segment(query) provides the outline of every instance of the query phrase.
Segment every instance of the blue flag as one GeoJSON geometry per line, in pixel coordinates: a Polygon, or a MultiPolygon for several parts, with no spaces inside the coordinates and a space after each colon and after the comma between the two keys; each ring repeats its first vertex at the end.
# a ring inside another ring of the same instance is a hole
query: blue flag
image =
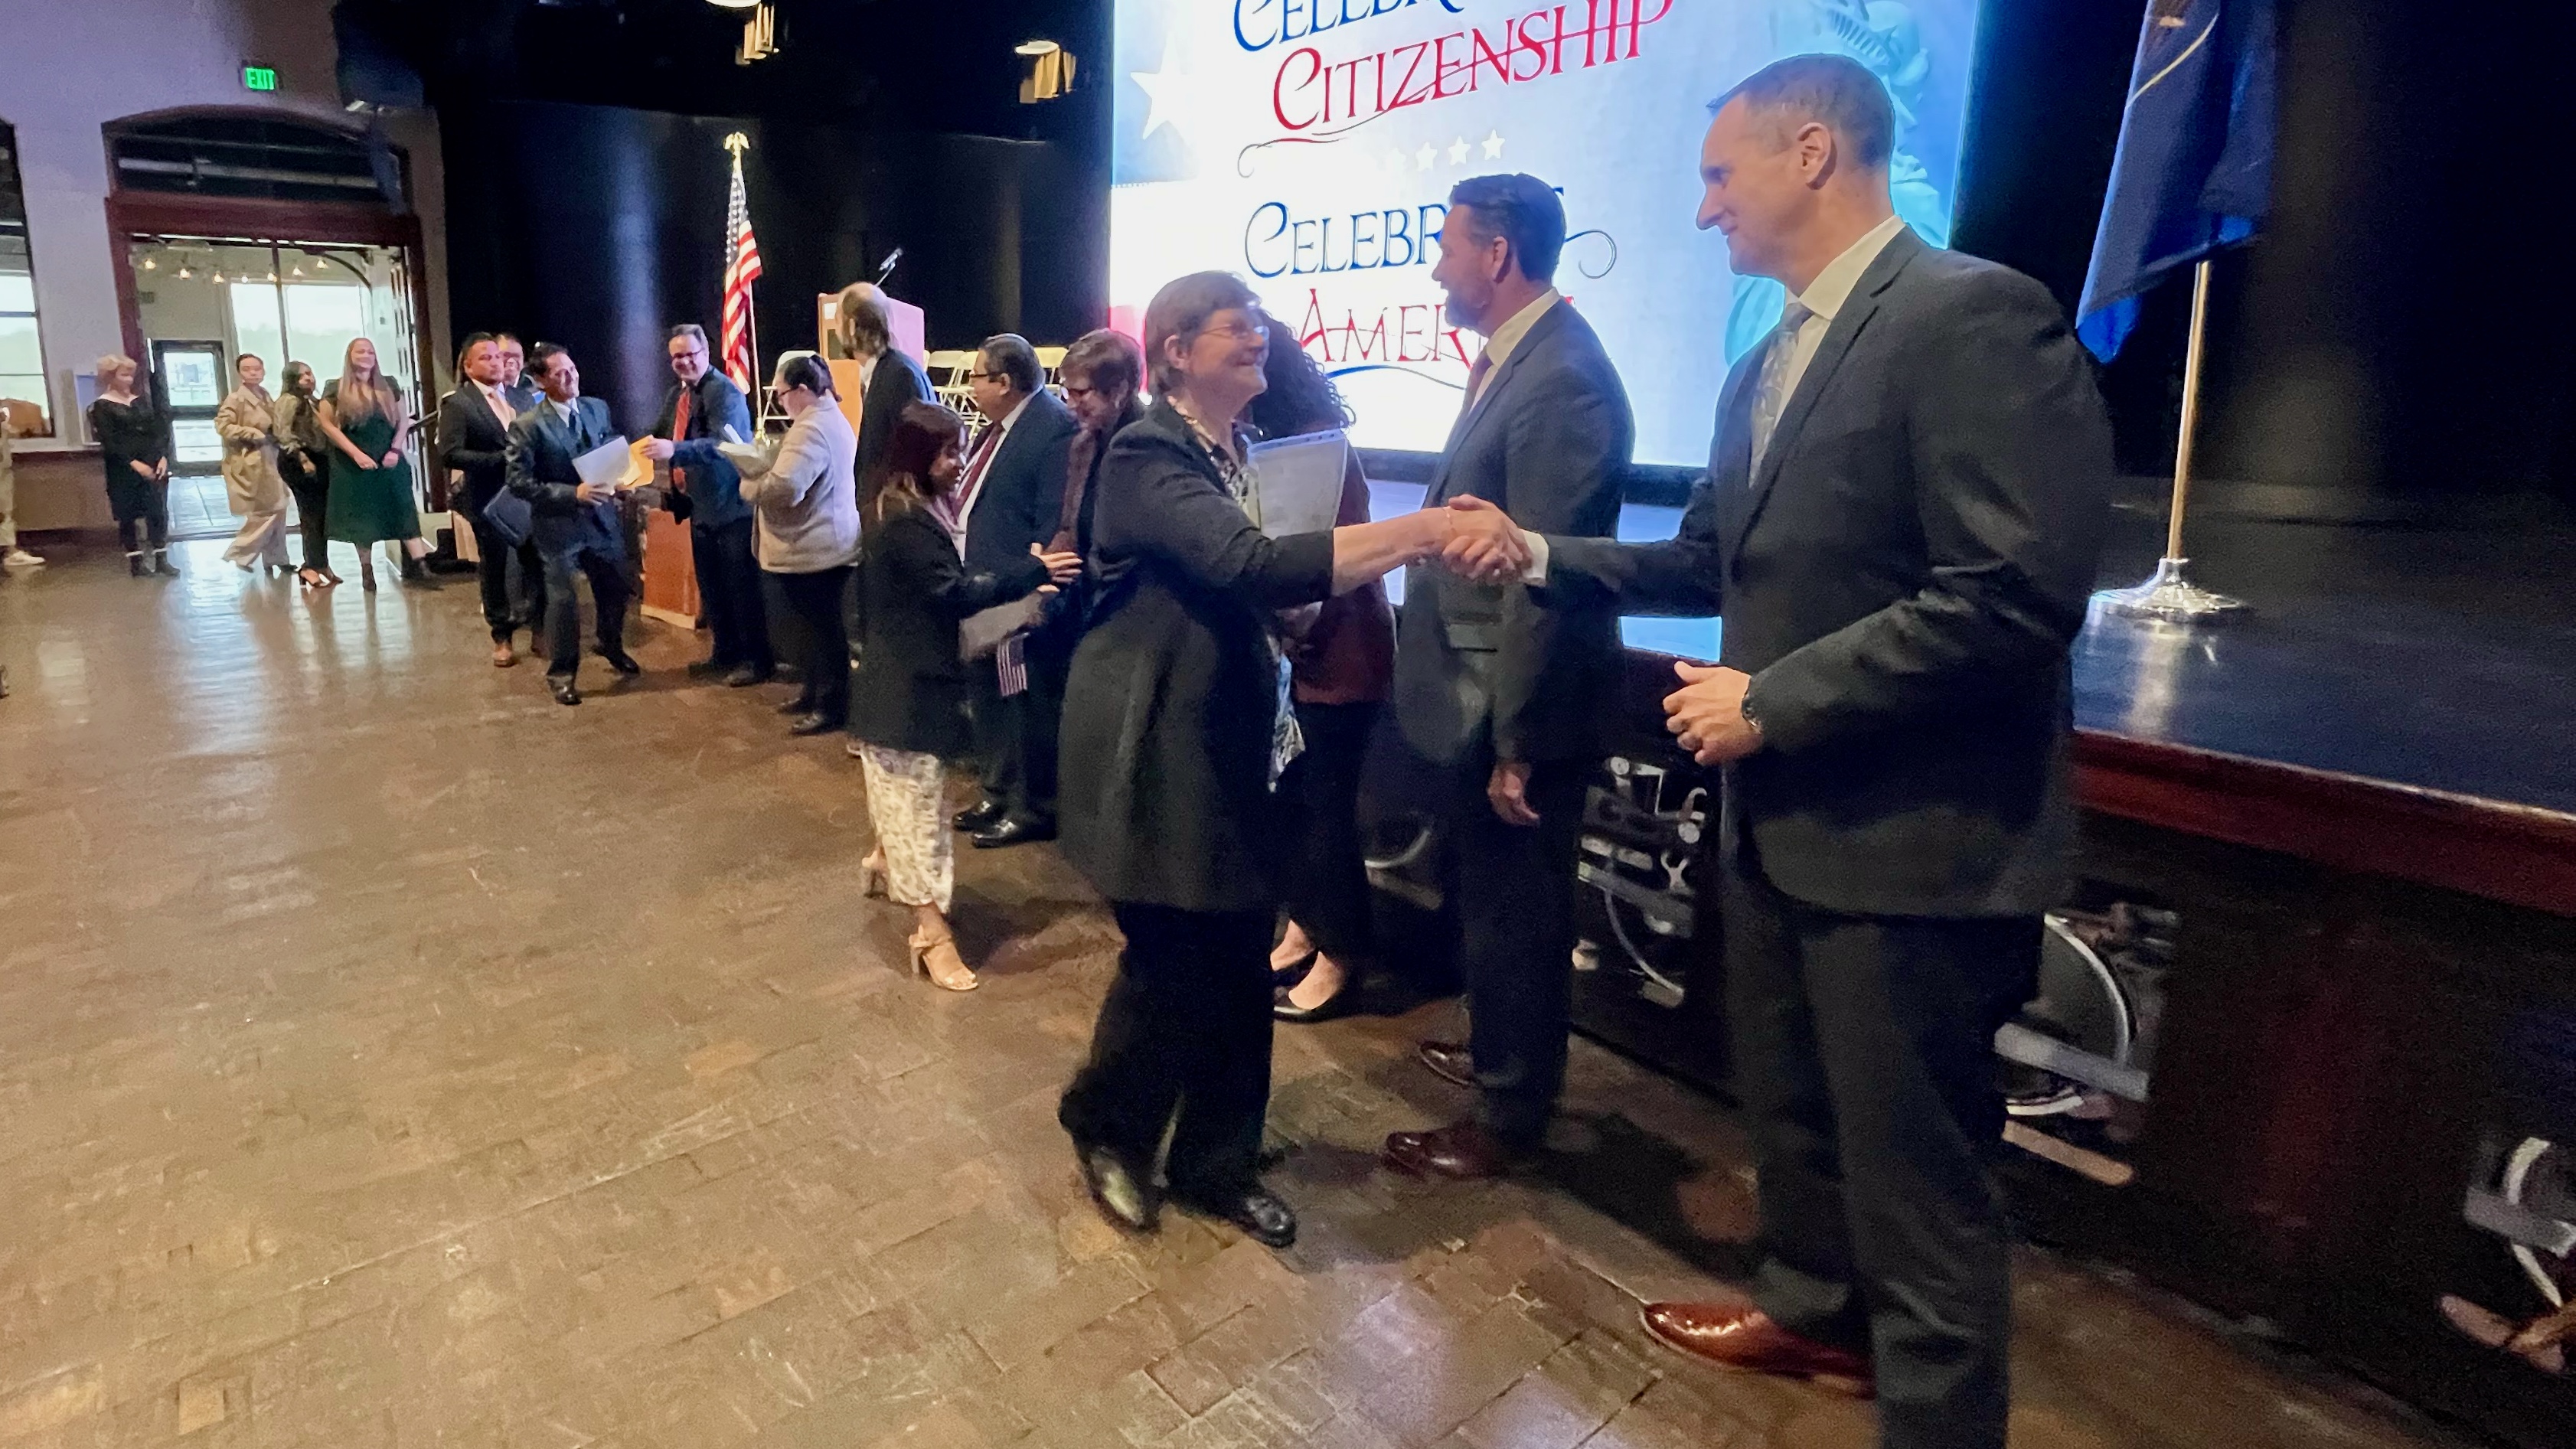
{"type": "Polygon", "coordinates": [[[2135,326],[2141,296],[2166,275],[2255,234],[2269,209],[2275,107],[2273,0],[2150,0],[2141,33],[2111,179],[2077,316],[2078,336],[2099,359],[2112,359],[2135,326]]]}

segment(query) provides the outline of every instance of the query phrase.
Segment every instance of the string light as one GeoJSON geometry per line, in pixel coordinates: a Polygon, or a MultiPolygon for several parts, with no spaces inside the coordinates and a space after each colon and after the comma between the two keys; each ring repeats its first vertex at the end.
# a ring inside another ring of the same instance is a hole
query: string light
{"type": "Polygon", "coordinates": [[[176,274],[179,279],[188,279],[192,276],[189,269],[183,262],[176,274]]]}
{"type": "Polygon", "coordinates": [[[143,262],[143,268],[147,271],[157,270],[157,263],[155,259],[151,257],[146,257],[143,262]]]}

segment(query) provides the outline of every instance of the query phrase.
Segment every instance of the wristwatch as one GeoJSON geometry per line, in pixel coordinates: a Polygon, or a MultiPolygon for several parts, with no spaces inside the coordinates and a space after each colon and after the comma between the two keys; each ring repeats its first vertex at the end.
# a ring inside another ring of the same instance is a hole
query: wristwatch
{"type": "Polygon", "coordinates": [[[1748,686],[1748,693],[1739,703],[1739,715],[1759,741],[1764,737],[1765,731],[1761,721],[1752,705],[1748,686]]]}

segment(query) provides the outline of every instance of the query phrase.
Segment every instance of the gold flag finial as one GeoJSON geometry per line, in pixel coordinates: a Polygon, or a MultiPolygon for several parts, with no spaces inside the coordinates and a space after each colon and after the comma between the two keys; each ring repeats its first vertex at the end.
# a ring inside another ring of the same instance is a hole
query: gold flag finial
{"type": "Polygon", "coordinates": [[[748,149],[750,143],[746,134],[741,132],[735,132],[727,135],[722,144],[732,155],[737,162],[744,151],[748,149]]]}

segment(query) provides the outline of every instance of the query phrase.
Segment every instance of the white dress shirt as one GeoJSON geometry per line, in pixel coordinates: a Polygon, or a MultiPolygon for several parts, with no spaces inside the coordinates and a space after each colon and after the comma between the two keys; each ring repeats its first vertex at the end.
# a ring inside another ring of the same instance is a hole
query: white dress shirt
{"type": "MultiPolygon", "coordinates": [[[[1901,218],[1892,214],[1855,241],[1817,274],[1806,289],[1784,303],[1784,318],[1792,302],[1809,313],[1796,332],[1784,396],[1793,402],[1803,378],[1831,325],[1872,263],[1906,225],[1901,218]]],[[[1545,539],[1533,531],[1521,530],[1532,557],[1520,576],[1522,582],[1535,586],[1545,584],[1549,552],[1545,539]]],[[[1748,359],[1757,369],[1762,363],[1759,351],[1748,359]]]]}
{"type": "Polygon", "coordinates": [[[1536,298],[1490,333],[1482,355],[1487,365],[1483,376],[1477,381],[1475,394],[1468,399],[1470,407],[1480,398],[1484,389],[1490,386],[1494,372],[1502,366],[1540,318],[1562,298],[1556,289],[1548,287],[1536,298]]]}

